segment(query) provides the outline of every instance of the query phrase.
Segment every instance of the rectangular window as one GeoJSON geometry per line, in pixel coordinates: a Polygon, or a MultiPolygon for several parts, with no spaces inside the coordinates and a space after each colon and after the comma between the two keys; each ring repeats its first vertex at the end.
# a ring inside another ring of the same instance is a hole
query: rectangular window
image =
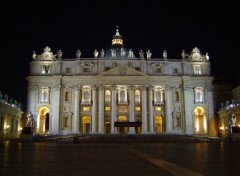
{"type": "Polygon", "coordinates": [[[135,111],[141,111],[141,107],[135,107],[135,111]]]}
{"type": "Polygon", "coordinates": [[[66,73],[71,73],[71,68],[66,68],[66,73]]]}
{"type": "Polygon", "coordinates": [[[105,67],[105,71],[106,71],[110,70],[110,67],[105,67]]]}
{"type": "Polygon", "coordinates": [[[89,68],[85,68],[87,67],[83,68],[83,72],[87,73],[85,72],[91,72],[91,69],[89,68]]]}
{"type": "Polygon", "coordinates": [[[194,74],[201,74],[201,66],[199,65],[193,65],[193,68],[194,74]]]}
{"type": "Polygon", "coordinates": [[[155,73],[161,73],[162,72],[161,67],[155,67],[153,71],[155,73]]]}
{"type": "Polygon", "coordinates": [[[90,107],[83,107],[83,111],[89,111],[90,109],[90,107]]]}
{"type": "Polygon", "coordinates": [[[140,71],[140,68],[139,67],[135,67],[135,70],[140,71]]]}
{"type": "Polygon", "coordinates": [[[50,65],[43,65],[42,68],[42,74],[50,73],[50,65]]]}
{"type": "Polygon", "coordinates": [[[105,107],[105,111],[110,111],[111,109],[111,107],[105,107]]]}

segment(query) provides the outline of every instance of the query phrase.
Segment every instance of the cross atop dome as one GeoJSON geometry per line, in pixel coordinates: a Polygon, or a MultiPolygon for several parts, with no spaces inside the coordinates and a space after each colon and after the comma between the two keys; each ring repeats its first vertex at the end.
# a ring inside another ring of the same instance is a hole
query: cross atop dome
{"type": "Polygon", "coordinates": [[[118,30],[119,26],[116,26],[116,33],[117,34],[113,35],[112,45],[121,45],[122,47],[123,43],[122,37],[119,33],[119,28],[118,30]]]}

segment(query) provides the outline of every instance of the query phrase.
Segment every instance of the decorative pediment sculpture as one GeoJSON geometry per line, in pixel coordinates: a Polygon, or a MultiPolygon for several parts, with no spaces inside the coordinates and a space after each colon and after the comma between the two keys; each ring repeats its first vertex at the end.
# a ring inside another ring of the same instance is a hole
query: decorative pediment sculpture
{"type": "Polygon", "coordinates": [[[207,53],[206,56],[202,55],[200,51],[196,46],[195,49],[194,47],[191,53],[188,58],[188,61],[193,62],[207,62],[209,59],[209,57],[207,53]]]}
{"type": "Polygon", "coordinates": [[[46,46],[44,49],[44,51],[41,55],[37,55],[34,50],[32,57],[33,60],[48,61],[55,61],[56,59],[55,55],[53,54],[50,47],[46,46]]]}

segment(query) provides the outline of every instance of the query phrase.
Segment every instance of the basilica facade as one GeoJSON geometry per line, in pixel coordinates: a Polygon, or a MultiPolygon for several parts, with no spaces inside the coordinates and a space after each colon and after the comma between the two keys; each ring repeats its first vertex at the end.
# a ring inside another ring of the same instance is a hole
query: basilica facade
{"type": "Polygon", "coordinates": [[[81,50],[76,50],[76,58],[64,58],[61,49],[55,55],[50,47],[45,47],[42,53],[38,54],[34,52],[30,66],[30,74],[27,78],[28,84],[28,102],[27,109],[33,116],[34,124],[33,122],[34,134],[127,134],[177,134],[200,135],[208,136],[214,134],[214,116],[212,84],[213,78],[210,73],[210,63],[208,54],[203,55],[197,47],[193,48],[190,53],[183,51],[180,59],[169,59],[166,50],[161,51],[162,56],[158,58],[153,58],[150,49],[145,52],[141,50],[135,54],[133,50],[124,47],[122,37],[117,29],[112,41],[111,47],[107,49],[95,50],[92,58],[81,58],[81,50]]]}

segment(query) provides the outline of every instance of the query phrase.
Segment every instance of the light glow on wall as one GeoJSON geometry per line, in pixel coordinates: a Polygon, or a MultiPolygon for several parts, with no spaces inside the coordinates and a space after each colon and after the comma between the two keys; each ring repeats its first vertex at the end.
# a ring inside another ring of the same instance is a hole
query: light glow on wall
{"type": "Polygon", "coordinates": [[[196,122],[196,123],[195,127],[197,132],[199,132],[199,119],[197,117],[196,122]]]}
{"type": "Polygon", "coordinates": [[[206,133],[207,129],[207,122],[205,114],[203,117],[204,119],[203,118],[204,122],[204,130],[206,133]]]}

